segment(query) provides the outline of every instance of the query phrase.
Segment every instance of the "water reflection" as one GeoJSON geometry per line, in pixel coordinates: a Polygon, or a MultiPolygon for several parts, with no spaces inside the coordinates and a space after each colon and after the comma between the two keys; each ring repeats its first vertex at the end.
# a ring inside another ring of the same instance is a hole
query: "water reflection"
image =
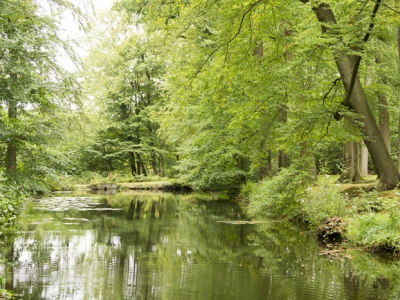
{"type": "MultiPolygon", "coordinates": [[[[270,222],[262,224],[246,224],[229,220],[242,220],[242,212],[236,203],[204,200],[192,195],[155,194],[151,195],[118,195],[96,196],[96,201],[90,198],[90,209],[86,209],[83,202],[73,205],[74,210],[50,211],[38,204],[29,211],[21,224],[22,230],[14,235],[4,236],[3,256],[9,263],[0,268],[0,274],[7,287],[17,294],[18,299],[216,299],[397,299],[400,284],[397,260],[382,260],[357,250],[338,260],[331,260],[321,256],[314,236],[289,223],[279,222],[270,222]]],[[[52,200],[64,203],[65,199],[52,200]]]]}

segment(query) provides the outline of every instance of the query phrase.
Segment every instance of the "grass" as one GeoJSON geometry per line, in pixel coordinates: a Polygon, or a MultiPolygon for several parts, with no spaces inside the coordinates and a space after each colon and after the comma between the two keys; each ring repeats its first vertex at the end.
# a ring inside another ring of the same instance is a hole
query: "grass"
{"type": "Polygon", "coordinates": [[[333,175],[328,185],[337,187],[339,192],[347,197],[345,211],[343,217],[346,221],[348,225],[344,235],[351,243],[374,250],[381,250],[400,251],[400,191],[396,189],[385,191],[379,191],[377,188],[379,183],[375,176],[370,176],[366,178],[361,182],[352,184],[336,184],[333,175]]]}
{"type": "MultiPolygon", "coordinates": [[[[381,250],[400,251],[400,190],[378,191],[378,181],[376,176],[370,176],[355,184],[337,183],[338,176],[321,175],[316,182],[311,182],[308,186],[290,194],[291,199],[279,197],[282,191],[290,193],[286,181],[281,178],[273,178],[245,188],[246,196],[249,200],[249,212],[256,218],[275,217],[279,216],[288,219],[297,219],[307,222],[311,229],[316,229],[326,219],[330,217],[341,217],[347,224],[342,236],[347,239],[350,243],[373,250],[381,250]]],[[[296,178],[288,172],[287,178],[296,178]]]]}

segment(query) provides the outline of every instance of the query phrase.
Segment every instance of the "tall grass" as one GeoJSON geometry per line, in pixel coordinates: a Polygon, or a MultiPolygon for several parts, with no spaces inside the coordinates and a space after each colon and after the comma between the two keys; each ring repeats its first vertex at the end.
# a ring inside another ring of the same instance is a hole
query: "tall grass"
{"type": "Polygon", "coordinates": [[[354,243],[374,249],[378,250],[382,249],[398,251],[400,250],[400,215],[395,209],[394,211],[381,213],[375,213],[371,212],[363,215],[356,215],[349,219],[349,225],[346,236],[354,243]]]}

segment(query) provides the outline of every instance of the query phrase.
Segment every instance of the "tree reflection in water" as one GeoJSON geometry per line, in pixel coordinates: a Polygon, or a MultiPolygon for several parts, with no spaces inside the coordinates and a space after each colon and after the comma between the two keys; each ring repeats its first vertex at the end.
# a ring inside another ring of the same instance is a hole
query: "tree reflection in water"
{"type": "Polygon", "coordinates": [[[231,299],[384,299],[398,296],[399,284],[398,259],[387,260],[355,250],[336,260],[331,260],[321,256],[314,235],[301,230],[293,224],[284,222],[249,223],[228,221],[243,221],[243,213],[234,202],[210,200],[203,200],[195,195],[151,194],[119,195],[97,197],[98,205],[90,209],[55,211],[29,209],[21,222],[21,232],[3,237],[2,257],[9,262],[0,270],[6,288],[13,290],[17,295],[17,299],[231,299]]]}

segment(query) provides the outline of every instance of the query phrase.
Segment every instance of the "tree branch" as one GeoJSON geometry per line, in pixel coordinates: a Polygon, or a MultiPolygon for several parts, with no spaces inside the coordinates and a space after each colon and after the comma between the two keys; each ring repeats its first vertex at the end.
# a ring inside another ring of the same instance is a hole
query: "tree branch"
{"type": "MultiPolygon", "coordinates": [[[[344,100],[341,104],[348,106],[354,87],[362,57],[363,56],[357,55],[358,56],[353,55],[354,60],[355,59],[351,78],[349,87],[344,100]]],[[[330,10],[329,5],[325,4],[326,3],[322,3],[317,7],[313,7],[313,9],[316,13],[318,18],[321,23],[327,23],[331,22],[336,25],[336,21],[331,10],[329,16],[323,11],[330,10]]],[[[376,17],[379,8],[381,4],[382,0],[376,0],[375,5],[371,14],[371,21],[368,28],[367,32],[362,40],[365,44],[368,40],[375,25],[374,21],[376,17]]],[[[326,26],[322,25],[323,32],[326,32],[328,30],[326,26]]],[[[308,3],[310,0],[299,0],[304,3],[308,3]]],[[[336,113],[335,118],[339,117],[336,113]]]]}
{"type": "Polygon", "coordinates": [[[234,35],[229,41],[218,47],[211,52],[206,59],[197,70],[196,73],[196,74],[200,73],[200,72],[207,63],[215,53],[225,46],[229,46],[230,43],[239,35],[241,31],[243,26],[244,20],[248,13],[250,13],[254,7],[258,4],[264,0],[258,0],[249,7],[244,13],[241,19],[238,30],[237,31],[234,35]]]}
{"type": "MultiPolygon", "coordinates": [[[[361,60],[361,56],[357,56],[355,64],[353,70],[350,84],[349,91],[346,96],[344,102],[345,106],[349,101],[354,87],[355,82],[358,72],[361,60]]],[[[369,25],[368,30],[363,39],[363,40],[365,44],[368,40],[373,29],[375,24],[374,21],[375,18],[378,10],[382,1],[381,0],[377,0],[371,15],[371,22],[369,25]]]]}

